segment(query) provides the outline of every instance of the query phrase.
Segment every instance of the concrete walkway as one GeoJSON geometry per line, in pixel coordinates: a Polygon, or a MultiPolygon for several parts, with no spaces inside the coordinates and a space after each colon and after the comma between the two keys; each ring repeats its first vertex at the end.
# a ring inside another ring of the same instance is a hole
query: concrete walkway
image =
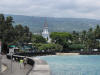
{"type": "Polygon", "coordinates": [[[20,64],[19,63],[14,61],[12,65],[13,66],[12,71],[11,73],[11,60],[9,60],[5,57],[7,56],[3,56],[2,58],[2,62],[7,65],[7,70],[1,73],[0,74],[1,75],[28,75],[27,73],[30,71],[29,75],[46,75],[50,75],[50,70],[49,66],[46,61],[44,61],[38,58],[31,58],[29,59],[33,59],[35,63],[34,67],[33,67],[29,65],[28,65],[24,68],[25,67],[20,68],[20,64]],[[29,70],[33,69],[32,70],[32,71],[29,70]]]}
{"type": "Polygon", "coordinates": [[[1,64],[1,72],[5,72],[3,71],[7,70],[7,66],[3,64],[2,66],[1,64]]]}
{"type": "Polygon", "coordinates": [[[38,58],[30,58],[33,59],[35,62],[35,64],[32,71],[31,71],[29,75],[50,75],[50,70],[49,66],[46,61],[44,61],[38,58]]]}
{"type": "Polygon", "coordinates": [[[7,65],[7,70],[6,71],[1,73],[0,75],[27,75],[28,71],[33,67],[29,65],[28,65],[24,68],[23,66],[20,70],[20,64],[17,62],[13,62],[12,67],[13,65],[12,69],[12,73],[11,70],[11,61],[6,58],[6,56],[3,56],[2,58],[2,62],[7,65]]]}

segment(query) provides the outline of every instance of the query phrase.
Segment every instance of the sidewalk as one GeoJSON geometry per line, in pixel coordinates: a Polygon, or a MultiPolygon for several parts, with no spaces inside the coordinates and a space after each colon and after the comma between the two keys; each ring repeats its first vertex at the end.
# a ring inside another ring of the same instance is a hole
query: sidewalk
{"type": "Polygon", "coordinates": [[[11,60],[9,60],[5,57],[7,56],[3,56],[2,59],[2,63],[6,64],[7,66],[7,70],[1,74],[0,75],[26,75],[28,72],[32,67],[33,66],[27,65],[25,68],[24,70],[24,67],[20,69],[20,64],[19,63],[14,61],[12,65],[13,66],[12,69],[12,73],[11,70],[11,60]]]}
{"type": "Polygon", "coordinates": [[[1,68],[1,72],[5,72],[3,71],[7,70],[7,66],[6,65],[2,65],[1,68]]]}
{"type": "Polygon", "coordinates": [[[34,68],[32,70],[29,75],[50,75],[50,70],[49,66],[47,62],[37,58],[33,58],[33,59],[35,62],[34,68]]]}

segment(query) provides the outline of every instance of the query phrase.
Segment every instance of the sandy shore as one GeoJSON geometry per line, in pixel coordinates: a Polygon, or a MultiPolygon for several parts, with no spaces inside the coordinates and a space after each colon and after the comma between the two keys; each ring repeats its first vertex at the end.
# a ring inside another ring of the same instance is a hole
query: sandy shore
{"type": "Polygon", "coordinates": [[[80,55],[80,53],[56,53],[56,55],[62,55],[60,56],[71,55],[80,55]]]}

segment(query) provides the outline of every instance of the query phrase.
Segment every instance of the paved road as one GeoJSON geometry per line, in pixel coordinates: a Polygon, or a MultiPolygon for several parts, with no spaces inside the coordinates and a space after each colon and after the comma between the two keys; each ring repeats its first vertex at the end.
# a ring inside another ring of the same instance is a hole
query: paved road
{"type": "Polygon", "coordinates": [[[0,75],[26,75],[28,71],[33,67],[29,65],[28,65],[24,68],[23,66],[20,70],[20,64],[17,62],[13,62],[12,66],[13,64],[12,73],[11,70],[11,61],[6,58],[6,56],[3,56],[2,62],[7,65],[8,69],[4,72],[1,74],[0,75]]]}

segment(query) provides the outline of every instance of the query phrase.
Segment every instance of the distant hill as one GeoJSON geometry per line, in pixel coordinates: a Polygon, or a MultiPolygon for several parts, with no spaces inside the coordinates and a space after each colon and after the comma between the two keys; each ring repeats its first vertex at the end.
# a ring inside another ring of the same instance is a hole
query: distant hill
{"type": "Polygon", "coordinates": [[[79,31],[86,30],[92,27],[94,28],[97,24],[100,24],[100,20],[91,19],[79,18],[60,18],[46,17],[39,17],[29,16],[15,15],[5,15],[8,16],[12,16],[14,18],[15,24],[17,24],[28,25],[29,27],[32,32],[38,32],[42,31],[43,25],[46,18],[48,23],[50,33],[51,32],[57,31],[64,32],[62,31],[72,32],[74,30],[79,31]]]}

